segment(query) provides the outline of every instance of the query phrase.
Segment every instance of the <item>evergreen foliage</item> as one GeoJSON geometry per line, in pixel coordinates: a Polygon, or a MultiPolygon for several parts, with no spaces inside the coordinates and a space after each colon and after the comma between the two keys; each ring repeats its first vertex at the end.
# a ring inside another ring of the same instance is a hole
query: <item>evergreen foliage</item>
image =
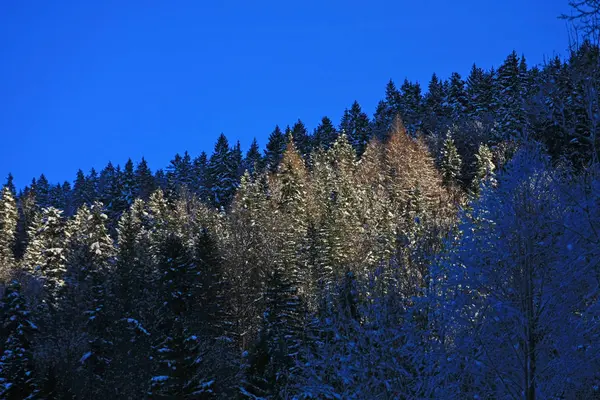
{"type": "MultiPolygon", "coordinates": [[[[325,116],[311,134],[300,119],[284,132],[275,126],[263,154],[255,139],[244,156],[240,142],[231,142],[221,133],[210,156],[205,153],[176,155],[167,168],[153,171],[145,160],[126,162],[122,168],[109,163],[100,173],[78,171],[74,183],[50,184],[43,174],[17,194],[10,175],[0,197],[0,399],[156,398],[161,399],[249,398],[254,399],[408,399],[519,398],[594,399],[600,392],[599,266],[600,262],[600,183],[597,86],[600,68],[597,46],[587,39],[564,60],[556,57],[543,66],[531,66],[513,51],[496,71],[473,66],[465,80],[456,72],[443,79],[434,73],[424,94],[419,84],[406,79],[399,88],[390,80],[371,120],[356,101],[344,112],[338,128],[325,116]]],[[[591,1],[576,2],[574,19],[592,31],[598,27],[584,10],[598,10],[591,1]]]]}

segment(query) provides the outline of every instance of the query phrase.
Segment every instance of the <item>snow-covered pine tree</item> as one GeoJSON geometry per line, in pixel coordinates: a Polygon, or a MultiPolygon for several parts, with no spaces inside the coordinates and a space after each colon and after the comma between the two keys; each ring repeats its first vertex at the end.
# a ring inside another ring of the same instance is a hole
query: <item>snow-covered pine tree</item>
{"type": "Polygon", "coordinates": [[[70,274],[76,278],[79,303],[86,321],[85,329],[88,335],[89,350],[82,355],[81,362],[91,375],[90,390],[97,394],[102,390],[104,383],[104,374],[109,365],[111,350],[111,341],[110,332],[114,318],[109,303],[111,299],[111,284],[114,268],[116,253],[113,242],[106,227],[107,217],[101,203],[96,202],[89,208],[84,205],[78,211],[73,220],[69,221],[67,228],[67,232],[69,250],[66,262],[70,274]]]}
{"type": "Polygon", "coordinates": [[[187,151],[186,151],[183,156],[176,154],[173,160],[171,160],[170,164],[167,168],[167,194],[173,198],[177,198],[183,188],[189,189],[193,189],[193,166],[191,157],[187,151]]]}
{"type": "Polygon", "coordinates": [[[136,194],[136,182],[134,166],[133,162],[130,157],[125,164],[123,171],[121,175],[121,202],[126,208],[118,211],[120,211],[119,215],[132,204],[135,198],[136,194]]]}
{"type": "Polygon", "coordinates": [[[125,316],[129,317],[131,313],[137,314],[149,309],[149,304],[145,302],[153,285],[153,262],[147,250],[150,246],[148,234],[148,224],[149,220],[144,202],[140,199],[136,199],[129,211],[124,214],[119,221],[118,228],[118,250],[114,274],[114,285],[116,300],[120,311],[125,316]]]}
{"type": "Polygon", "coordinates": [[[479,118],[479,119],[486,118],[488,113],[490,112],[493,98],[493,90],[492,92],[493,82],[492,75],[486,72],[481,68],[473,64],[469,75],[466,81],[466,90],[468,107],[467,108],[467,115],[479,118]]]}
{"type": "Polygon", "coordinates": [[[271,270],[267,272],[265,294],[265,310],[263,318],[263,325],[258,342],[253,350],[251,363],[243,393],[253,393],[257,395],[268,394],[285,398],[287,388],[286,379],[292,371],[299,349],[304,322],[304,309],[300,289],[301,279],[302,253],[307,232],[307,187],[307,176],[305,164],[296,149],[291,135],[277,174],[273,180],[273,194],[271,200],[278,224],[276,228],[277,251],[271,270]]]}
{"type": "Polygon", "coordinates": [[[111,376],[115,381],[122,382],[118,389],[119,396],[130,398],[143,398],[148,390],[148,382],[152,375],[152,366],[148,361],[152,355],[151,340],[151,330],[156,312],[155,305],[159,303],[154,261],[151,254],[148,233],[148,216],[144,202],[140,199],[136,199],[130,209],[122,215],[117,228],[118,236],[117,258],[112,278],[114,297],[110,303],[113,308],[112,312],[115,316],[115,324],[111,330],[114,351],[111,360],[111,376]]]}
{"type": "Polygon", "coordinates": [[[0,326],[2,330],[0,337],[0,399],[7,400],[36,399],[38,392],[35,376],[32,349],[32,341],[39,328],[34,324],[25,298],[21,291],[21,285],[17,280],[13,280],[5,289],[0,311],[0,326]]]}
{"type": "Polygon", "coordinates": [[[493,160],[493,155],[488,146],[484,144],[480,144],[477,154],[475,156],[476,159],[475,164],[475,174],[471,183],[471,189],[474,193],[479,194],[481,185],[484,181],[490,181],[490,183],[494,183],[494,174],[495,166],[493,160]]]}
{"type": "Polygon", "coordinates": [[[355,178],[355,182],[358,199],[356,212],[362,222],[360,232],[361,240],[360,248],[357,253],[363,262],[365,269],[372,270],[385,260],[389,260],[395,247],[395,221],[397,216],[391,212],[392,208],[387,186],[387,167],[385,163],[385,147],[380,141],[372,140],[358,163],[355,178]]]}
{"type": "Polygon", "coordinates": [[[226,280],[222,257],[219,253],[216,241],[206,228],[202,228],[196,235],[194,247],[195,252],[194,257],[198,266],[198,270],[201,271],[197,278],[199,287],[198,296],[195,300],[199,303],[199,323],[198,327],[204,330],[208,336],[215,338],[220,336],[225,340],[233,342],[233,338],[226,335],[232,335],[231,328],[231,310],[227,303],[228,285],[226,280]]]}
{"type": "Polygon", "coordinates": [[[321,200],[324,204],[320,225],[317,234],[319,251],[318,258],[318,263],[315,267],[320,271],[319,275],[322,281],[320,285],[323,290],[330,290],[334,282],[342,277],[347,268],[355,267],[356,252],[359,248],[359,237],[360,223],[356,212],[358,202],[356,186],[354,182],[354,176],[356,165],[356,153],[344,134],[341,134],[327,153],[327,172],[317,184],[325,188],[321,200]]]}
{"type": "Polygon", "coordinates": [[[17,193],[16,188],[14,184],[14,176],[11,174],[13,173],[9,173],[7,177],[6,183],[5,186],[7,186],[15,197],[16,197],[17,193]]]}
{"type": "Polygon", "coordinates": [[[170,233],[161,245],[158,262],[159,286],[162,297],[156,342],[154,344],[154,362],[155,366],[154,375],[151,379],[149,393],[150,398],[164,399],[193,397],[210,393],[212,389],[212,383],[199,374],[202,358],[200,351],[198,333],[192,333],[187,317],[192,317],[191,313],[195,307],[195,301],[199,293],[199,277],[202,272],[180,238],[170,233]]]}
{"type": "Polygon", "coordinates": [[[453,72],[450,77],[448,95],[448,105],[450,109],[450,115],[454,123],[457,123],[463,117],[468,105],[467,95],[465,89],[465,83],[459,73],[453,72]]]}
{"type": "Polygon", "coordinates": [[[238,156],[236,160],[234,160],[232,151],[229,147],[229,143],[225,135],[221,134],[216,143],[213,153],[210,158],[207,169],[207,174],[211,192],[211,204],[216,208],[228,206],[235,192],[237,185],[237,172],[239,166],[233,161],[240,161],[238,156]]]}
{"type": "Polygon", "coordinates": [[[524,128],[526,126],[525,121],[524,102],[522,89],[521,74],[519,67],[519,58],[514,50],[506,59],[497,72],[494,83],[494,89],[493,108],[495,113],[496,119],[499,123],[499,130],[497,133],[499,140],[510,139],[520,139],[524,128]]]}
{"type": "Polygon", "coordinates": [[[0,194],[0,283],[5,283],[9,278],[15,266],[15,257],[14,252],[16,241],[18,218],[18,212],[15,199],[9,186],[4,186],[0,194]]]}
{"type": "Polygon", "coordinates": [[[209,381],[213,381],[210,388],[222,396],[230,392],[237,382],[233,379],[240,367],[234,364],[238,361],[239,339],[234,317],[234,292],[229,278],[226,273],[224,260],[220,253],[214,234],[204,227],[196,235],[194,247],[194,257],[199,276],[199,285],[196,296],[192,300],[195,304],[190,310],[190,330],[200,333],[199,340],[203,342],[197,346],[203,357],[203,362],[198,365],[205,384],[209,381]]]}
{"type": "Polygon", "coordinates": [[[444,184],[448,187],[452,187],[459,184],[461,176],[462,160],[459,154],[451,134],[449,130],[448,132],[442,146],[440,165],[444,184]]]}
{"type": "Polygon", "coordinates": [[[30,240],[29,232],[32,225],[39,214],[40,210],[35,201],[35,193],[28,187],[26,187],[19,193],[17,205],[19,215],[17,229],[17,238],[15,255],[19,258],[23,255],[30,240]]]}
{"type": "Polygon", "coordinates": [[[275,253],[273,244],[275,235],[269,227],[274,226],[274,219],[269,210],[269,205],[267,195],[268,191],[265,174],[257,175],[254,179],[247,171],[242,177],[240,187],[237,192],[227,219],[227,230],[230,234],[221,239],[225,266],[227,277],[233,289],[229,299],[232,305],[234,318],[235,331],[241,348],[246,352],[255,341],[258,334],[260,319],[263,313],[265,276],[275,253]]]}
{"type": "Polygon", "coordinates": [[[58,311],[59,301],[64,293],[66,268],[66,256],[67,251],[66,244],[67,234],[61,210],[50,207],[43,210],[36,218],[29,230],[29,243],[24,255],[23,264],[24,269],[35,277],[41,279],[43,287],[41,310],[48,311],[52,314],[58,311]]]}
{"type": "MultiPolygon", "coordinates": [[[[126,178],[125,173],[118,164],[115,168],[110,161],[105,168],[100,173],[98,181],[99,200],[106,208],[107,216],[108,214],[111,230],[114,228],[113,223],[115,223],[123,212],[128,207],[127,192],[131,191],[132,178],[133,174],[132,169],[133,165],[128,163],[128,170],[126,178]],[[129,187],[125,187],[126,180],[129,187]]],[[[83,203],[89,207],[93,204],[95,200],[83,203]]]]}
{"type": "Polygon", "coordinates": [[[151,195],[147,205],[148,233],[149,243],[148,252],[155,264],[158,262],[158,258],[160,255],[161,243],[163,243],[168,235],[171,228],[171,222],[172,218],[171,213],[171,208],[169,203],[165,197],[163,191],[159,189],[151,195]]]}

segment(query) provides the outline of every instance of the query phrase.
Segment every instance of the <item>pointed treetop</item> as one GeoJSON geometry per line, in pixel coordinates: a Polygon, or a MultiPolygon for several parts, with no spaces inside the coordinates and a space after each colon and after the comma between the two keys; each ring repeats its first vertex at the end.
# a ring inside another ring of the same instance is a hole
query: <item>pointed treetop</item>
{"type": "Polygon", "coordinates": [[[12,174],[10,172],[7,177],[7,180],[5,186],[9,188],[9,189],[15,197],[16,195],[16,188],[13,181],[14,181],[14,178],[12,174]]]}
{"type": "Polygon", "coordinates": [[[276,171],[278,165],[285,150],[286,142],[286,138],[281,130],[277,124],[274,130],[270,135],[264,152],[265,156],[264,158],[268,169],[272,172],[276,171]]]}

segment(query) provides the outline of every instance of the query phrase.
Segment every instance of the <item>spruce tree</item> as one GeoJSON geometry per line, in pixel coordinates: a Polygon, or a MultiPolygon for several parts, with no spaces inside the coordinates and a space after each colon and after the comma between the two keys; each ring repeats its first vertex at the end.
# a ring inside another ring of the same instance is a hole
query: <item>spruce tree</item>
{"type": "Polygon", "coordinates": [[[422,120],[422,109],[423,101],[421,92],[421,88],[418,82],[413,84],[406,79],[401,87],[401,114],[406,127],[413,135],[421,126],[422,120]]]}
{"type": "Polygon", "coordinates": [[[32,355],[33,336],[38,333],[38,328],[32,321],[32,316],[28,308],[26,300],[21,291],[21,285],[17,280],[13,280],[5,289],[0,312],[0,325],[3,331],[0,335],[2,354],[0,358],[0,399],[6,400],[37,399],[38,390],[35,378],[33,354],[32,355]]]}
{"type": "Polygon", "coordinates": [[[268,199],[268,184],[266,180],[266,174],[260,174],[253,178],[248,172],[242,176],[241,183],[229,213],[228,224],[228,231],[236,233],[224,239],[224,260],[229,282],[233,290],[230,296],[230,300],[234,310],[235,330],[239,333],[238,338],[242,349],[247,350],[255,340],[258,334],[260,317],[263,313],[265,276],[271,265],[275,250],[273,245],[275,233],[265,228],[272,225],[273,216],[270,210],[268,199]]]}
{"type": "Polygon", "coordinates": [[[239,153],[234,161],[233,152],[230,150],[228,141],[225,135],[221,134],[216,143],[213,153],[210,158],[207,169],[207,173],[211,194],[211,204],[217,208],[229,205],[237,186],[237,171],[238,167],[236,163],[241,161],[239,153]]]}
{"type": "Polygon", "coordinates": [[[114,284],[116,298],[120,312],[125,316],[130,317],[137,314],[150,307],[143,303],[149,296],[153,283],[153,263],[148,252],[149,243],[148,230],[148,218],[144,202],[140,199],[136,199],[129,211],[120,218],[118,226],[118,257],[116,258],[114,284]]]}
{"type": "Polygon", "coordinates": [[[201,272],[194,261],[192,256],[179,237],[171,234],[162,242],[158,266],[161,292],[163,296],[159,328],[160,333],[159,341],[155,343],[156,365],[155,375],[151,378],[150,397],[159,399],[182,398],[197,396],[203,393],[205,389],[210,390],[210,386],[198,374],[200,358],[198,351],[198,336],[190,331],[186,318],[194,306],[194,298],[198,293],[198,276],[201,272]]]}
{"type": "Polygon", "coordinates": [[[462,160],[454,143],[454,140],[449,132],[444,140],[441,157],[441,168],[443,181],[446,186],[451,186],[455,185],[459,182],[461,174],[462,160]]]}
{"type": "Polygon", "coordinates": [[[423,127],[426,133],[430,134],[437,132],[440,125],[444,123],[447,116],[446,109],[444,106],[446,101],[446,92],[442,82],[434,72],[428,85],[428,90],[424,97],[424,116],[423,127]]]}
{"type": "Polygon", "coordinates": [[[111,310],[108,303],[111,295],[109,291],[111,276],[114,269],[116,253],[106,225],[107,216],[104,212],[102,205],[96,202],[89,208],[85,205],[80,208],[72,221],[68,223],[67,232],[69,249],[66,263],[71,275],[75,277],[78,283],[78,289],[83,291],[79,297],[79,305],[83,310],[86,321],[86,329],[89,335],[89,351],[82,358],[82,363],[90,372],[94,378],[93,385],[100,385],[93,390],[100,390],[103,383],[103,376],[109,362],[111,349],[109,333],[112,321],[111,310]]]}
{"type": "Polygon", "coordinates": [[[260,339],[253,353],[253,361],[249,372],[250,378],[249,389],[259,394],[265,392],[285,397],[285,382],[294,365],[293,361],[299,351],[300,340],[303,324],[303,304],[299,292],[301,280],[301,254],[307,231],[306,204],[306,171],[304,163],[290,136],[274,185],[274,205],[280,225],[278,229],[278,253],[271,270],[267,275],[265,298],[265,309],[260,339]]]}
{"type": "Polygon", "coordinates": [[[169,233],[171,229],[171,222],[172,218],[170,205],[164,195],[163,191],[159,189],[152,194],[147,204],[147,213],[148,235],[149,244],[148,245],[148,252],[154,264],[156,264],[160,255],[161,247],[169,233]]]}
{"type": "Polygon", "coordinates": [[[487,145],[481,144],[475,157],[476,158],[475,165],[475,174],[472,179],[471,188],[474,193],[479,194],[481,185],[484,181],[489,180],[493,183],[494,179],[494,174],[495,166],[493,160],[493,155],[491,151],[487,145]]]}
{"type": "Polygon", "coordinates": [[[64,294],[66,266],[66,240],[65,223],[61,210],[50,207],[45,209],[36,217],[29,230],[29,243],[24,256],[23,263],[25,270],[41,280],[43,285],[42,310],[48,310],[52,314],[56,312],[59,306],[59,301],[64,294]]]}
{"type": "Polygon", "coordinates": [[[202,228],[195,239],[195,258],[198,265],[197,269],[201,272],[199,280],[199,295],[197,299],[200,308],[201,318],[199,319],[200,325],[211,337],[224,336],[231,333],[229,323],[230,312],[227,303],[227,285],[224,268],[223,261],[217,247],[217,243],[207,229],[202,228]]]}
{"type": "Polygon", "coordinates": [[[168,191],[167,194],[175,198],[179,196],[183,189],[193,189],[194,176],[193,175],[193,166],[191,157],[187,151],[185,151],[183,156],[176,154],[173,160],[171,160],[170,164],[167,168],[167,175],[166,173],[168,191]]]}
{"type": "Polygon", "coordinates": [[[385,100],[381,100],[378,104],[374,115],[374,119],[372,125],[372,133],[374,137],[378,138],[378,140],[385,141],[387,138],[395,115],[403,112],[402,101],[402,96],[391,79],[386,86],[385,100]]]}
{"type": "Polygon", "coordinates": [[[66,199],[63,192],[63,188],[61,184],[52,185],[52,186],[49,192],[48,201],[49,206],[51,206],[62,210],[66,210],[66,199]]]}
{"type": "Polygon", "coordinates": [[[240,178],[244,172],[243,154],[241,149],[241,145],[238,139],[235,146],[231,150],[231,156],[230,160],[231,164],[231,170],[233,171],[233,175],[236,188],[239,183],[240,178]]]}
{"type": "Polygon", "coordinates": [[[253,175],[257,172],[260,173],[263,169],[263,160],[257,140],[254,138],[246,154],[243,164],[243,169],[253,175]]]}
{"type": "Polygon", "coordinates": [[[371,137],[371,131],[368,117],[362,110],[358,102],[355,100],[350,109],[346,109],[340,123],[340,131],[346,135],[359,156],[363,153],[371,137]]]}
{"type": "Polygon", "coordinates": [[[312,149],[312,139],[309,135],[306,127],[300,119],[292,126],[291,130],[296,146],[299,152],[303,157],[307,157],[310,153],[312,149]]]}
{"type": "Polygon", "coordinates": [[[90,171],[86,178],[86,187],[85,191],[86,197],[86,204],[90,205],[99,198],[99,179],[97,171],[92,167],[90,171]]]}
{"type": "Polygon", "coordinates": [[[79,207],[87,202],[86,183],[86,179],[83,172],[80,168],[77,173],[73,188],[72,199],[72,206],[74,210],[77,210],[79,207]]]}
{"type": "Polygon", "coordinates": [[[356,212],[358,205],[357,190],[354,179],[356,153],[353,148],[348,142],[346,137],[342,133],[327,154],[327,172],[320,183],[325,187],[322,200],[324,207],[322,220],[317,233],[317,240],[319,251],[317,257],[317,275],[321,289],[326,291],[331,290],[335,279],[341,278],[345,269],[350,267],[357,248],[357,234],[360,225],[358,221],[356,212]]]}
{"type": "Polygon", "coordinates": [[[448,96],[448,103],[450,110],[450,116],[455,123],[463,117],[468,105],[467,95],[465,89],[465,84],[460,74],[453,72],[450,78],[448,96]]]}
{"type": "Polygon", "coordinates": [[[70,182],[69,181],[65,181],[62,185],[62,192],[64,199],[64,211],[66,216],[69,216],[73,214],[72,203],[72,187],[70,182]]]}
{"type": "Polygon", "coordinates": [[[336,129],[332,122],[329,118],[324,116],[318,126],[315,129],[313,135],[313,149],[328,149],[333,143],[337,137],[338,134],[336,129]]]}
{"type": "MultiPolygon", "coordinates": [[[[110,161],[100,172],[98,184],[100,201],[110,209],[113,205],[113,203],[121,193],[120,184],[120,178],[117,172],[117,170],[110,161]]],[[[81,203],[77,202],[77,210],[86,202],[81,203]]]]}
{"type": "Polygon", "coordinates": [[[274,130],[270,135],[266,146],[264,159],[266,168],[271,172],[275,172],[277,169],[283,155],[285,149],[286,143],[286,138],[281,130],[277,124],[274,130]]]}
{"type": "Polygon", "coordinates": [[[386,140],[389,131],[389,127],[393,119],[392,115],[393,111],[388,106],[386,102],[382,100],[380,100],[376,108],[371,126],[371,129],[375,138],[382,141],[386,140]]]}
{"type": "Polygon", "coordinates": [[[193,192],[197,194],[203,201],[207,201],[210,195],[208,185],[209,185],[207,173],[208,163],[208,157],[206,152],[202,151],[200,155],[194,159],[193,164],[194,173],[194,177],[193,192]]]}
{"type": "Polygon", "coordinates": [[[492,103],[493,96],[492,87],[493,83],[491,74],[487,73],[482,69],[473,64],[472,68],[466,82],[466,91],[468,103],[467,112],[469,116],[476,116],[480,118],[485,117],[490,112],[492,103]]]}
{"type": "Polygon", "coordinates": [[[129,158],[126,163],[123,169],[121,176],[121,202],[126,208],[119,210],[119,215],[127,208],[131,205],[136,197],[136,181],[133,161],[129,158]]]}
{"type": "Polygon", "coordinates": [[[15,256],[14,251],[15,247],[18,221],[18,212],[15,199],[9,186],[4,186],[1,193],[0,202],[0,282],[6,282],[15,266],[15,256]]]}
{"type": "Polygon", "coordinates": [[[494,94],[493,105],[497,121],[499,125],[497,135],[499,140],[520,138],[525,124],[524,103],[521,79],[521,73],[519,69],[519,58],[514,50],[499,68],[496,75],[494,85],[494,94]]]}
{"type": "Polygon", "coordinates": [[[385,102],[391,111],[390,115],[393,119],[393,116],[402,112],[402,94],[397,88],[395,84],[391,78],[386,85],[385,94],[385,102]]]}
{"type": "Polygon", "coordinates": [[[15,197],[16,197],[17,193],[16,188],[14,184],[14,178],[12,174],[10,172],[7,177],[7,180],[5,186],[7,186],[15,197]]]}
{"type": "Polygon", "coordinates": [[[148,165],[146,160],[142,157],[141,161],[137,164],[135,171],[135,183],[134,198],[140,198],[146,201],[154,190],[156,190],[156,183],[153,175],[151,170],[148,165]]]}
{"type": "Polygon", "coordinates": [[[114,295],[111,312],[115,317],[115,324],[111,329],[113,356],[111,360],[111,373],[120,374],[113,379],[123,383],[120,387],[120,396],[132,398],[142,398],[148,390],[148,381],[152,375],[152,365],[148,361],[152,354],[151,342],[152,336],[150,331],[154,325],[157,304],[159,304],[157,278],[150,243],[148,229],[148,216],[144,202],[140,199],[136,199],[130,209],[122,215],[118,225],[118,251],[111,281],[114,295]]]}
{"type": "Polygon", "coordinates": [[[168,179],[163,169],[158,169],[155,173],[154,175],[157,187],[157,189],[159,189],[163,191],[166,191],[168,187],[168,179]]]}
{"type": "Polygon", "coordinates": [[[18,199],[18,208],[19,216],[17,228],[17,240],[15,253],[18,259],[23,255],[28,244],[31,238],[29,234],[31,227],[39,213],[39,208],[36,203],[35,197],[35,193],[26,186],[23,191],[19,193],[18,199]]]}
{"type": "Polygon", "coordinates": [[[50,206],[50,192],[51,188],[49,183],[47,179],[44,174],[41,174],[38,180],[32,183],[32,188],[35,192],[36,201],[39,207],[44,208],[50,206]]]}
{"type": "Polygon", "coordinates": [[[441,116],[443,115],[443,109],[442,107],[445,100],[445,95],[442,83],[434,72],[428,85],[428,90],[427,94],[425,98],[425,104],[429,112],[436,115],[441,116]]]}
{"type": "MultiPolygon", "coordinates": [[[[118,165],[116,168],[110,162],[101,173],[99,182],[102,186],[100,200],[106,207],[107,215],[108,213],[111,231],[119,217],[128,206],[128,202],[127,198],[131,193],[131,187],[126,188],[125,182],[128,181],[128,187],[131,183],[131,170],[125,180],[124,173],[118,165]]],[[[87,202],[86,205],[89,206],[94,202],[87,202]]]]}

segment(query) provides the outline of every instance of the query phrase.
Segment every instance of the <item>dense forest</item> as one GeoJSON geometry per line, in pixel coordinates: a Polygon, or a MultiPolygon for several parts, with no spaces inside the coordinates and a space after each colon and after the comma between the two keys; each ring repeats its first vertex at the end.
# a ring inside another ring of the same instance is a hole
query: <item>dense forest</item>
{"type": "MultiPolygon", "coordinates": [[[[206,399],[210,398],[287,399],[600,399],[600,50],[594,39],[596,25],[565,59],[556,57],[539,66],[528,66],[525,57],[512,52],[497,69],[485,70],[474,65],[466,79],[454,72],[446,81],[433,75],[426,89],[406,79],[399,88],[390,80],[372,118],[354,101],[337,125],[326,116],[311,133],[302,122],[273,130],[263,151],[255,140],[246,153],[221,134],[211,155],[177,154],[165,170],[152,171],[145,161],[77,173],[74,183],[52,184],[42,175],[17,193],[10,175],[0,196],[0,399],[206,399]]],[[[587,29],[595,14],[575,14],[587,29]]]]}

